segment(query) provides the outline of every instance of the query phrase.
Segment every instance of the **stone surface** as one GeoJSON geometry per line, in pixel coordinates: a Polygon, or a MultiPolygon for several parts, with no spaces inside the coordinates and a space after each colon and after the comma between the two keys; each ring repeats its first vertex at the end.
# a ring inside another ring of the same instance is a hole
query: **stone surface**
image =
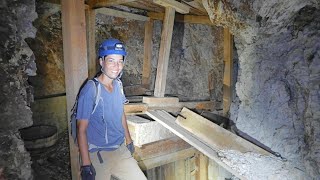
{"type": "Polygon", "coordinates": [[[222,101],[223,69],[224,66],[223,61],[223,28],[205,25],[175,23],[174,29],[173,40],[172,38],[173,43],[171,49],[169,64],[166,94],[177,94],[181,100],[206,100],[211,99],[217,102],[217,106],[222,101]]]}
{"type": "MultiPolygon", "coordinates": [[[[231,119],[236,122],[236,126],[243,132],[287,158],[291,165],[300,169],[314,179],[320,179],[319,165],[320,161],[320,118],[319,114],[320,94],[319,88],[320,80],[320,57],[319,53],[320,47],[320,25],[319,16],[320,2],[315,0],[302,1],[298,0],[276,1],[236,1],[204,0],[204,5],[208,12],[212,21],[216,21],[219,25],[230,28],[235,36],[235,43],[239,60],[239,68],[236,89],[236,96],[231,111],[231,119]]],[[[268,179],[265,175],[262,179],[268,179]]],[[[284,177],[276,177],[280,179],[284,177]]]]}
{"type": "Polygon", "coordinates": [[[34,25],[38,30],[35,39],[29,39],[28,42],[35,55],[35,60],[37,68],[37,75],[29,78],[29,82],[34,88],[34,94],[35,98],[58,94],[65,93],[65,80],[63,60],[62,32],[61,17],[60,6],[55,4],[45,3],[41,1],[36,1],[36,10],[39,15],[39,17],[35,20],[34,25]]]}
{"type": "Polygon", "coordinates": [[[162,140],[176,136],[171,132],[171,131],[164,127],[162,125],[155,121],[151,121],[141,117],[137,116],[127,116],[128,125],[130,132],[131,135],[134,142],[134,145],[140,147],[146,144],[162,140]]]}
{"type": "Polygon", "coordinates": [[[0,142],[1,140],[0,149],[0,167],[3,168],[3,174],[5,179],[16,179],[31,180],[33,176],[32,177],[31,170],[31,159],[29,153],[25,150],[24,143],[21,139],[19,134],[17,132],[11,131],[10,132],[6,131],[6,133],[0,133],[0,142]]]}
{"type": "Polygon", "coordinates": [[[243,154],[237,151],[231,150],[227,151],[222,151],[218,153],[219,158],[226,164],[233,169],[238,172],[239,175],[246,178],[248,180],[267,179],[278,180],[291,180],[295,179],[299,180],[306,179],[311,179],[311,177],[307,175],[302,171],[291,164],[291,163],[284,161],[280,158],[268,156],[264,156],[253,153],[247,153],[243,154]]]}
{"type": "Polygon", "coordinates": [[[35,75],[34,57],[33,53],[25,41],[26,38],[33,38],[36,31],[32,24],[33,20],[37,17],[35,10],[35,5],[34,1],[9,1],[5,0],[0,2],[0,14],[1,12],[0,22],[1,26],[0,31],[0,72],[1,76],[0,81],[0,99],[1,105],[0,112],[1,116],[0,137],[0,169],[2,176],[7,179],[32,179],[30,158],[29,153],[26,152],[23,142],[20,137],[18,129],[32,125],[32,113],[29,106],[33,99],[32,90],[27,81],[29,75],[35,75]]]}
{"type": "MultiPolygon", "coordinates": [[[[223,57],[222,40],[222,28],[203,25],[175,23],[174,25],[173,34],[168,71],[166,94],[177,96],[182,100],[205,100],[212,99],[218,102],[222,102],[223,57]]],[[[103,39],[111,37],[118,38],[126,43],[128,53],[127,60],[122,78],[124,86],[141,84],[141,79],[144,49],[143,50],[144,28],[144,22],[137,21],[107,16],[98,14],[97,17],[97,41],[96,48],[103,39]]],[[[152,58],[151,67],[151,88],[153,91],[155,79],[160,45],[161,31],[162,25],[161,21],[154,21],[152,58]]]]}

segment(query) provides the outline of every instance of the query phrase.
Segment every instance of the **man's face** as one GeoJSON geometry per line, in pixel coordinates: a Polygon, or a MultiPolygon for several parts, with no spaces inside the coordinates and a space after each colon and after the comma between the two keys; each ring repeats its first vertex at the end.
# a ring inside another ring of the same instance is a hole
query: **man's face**
{"type": "Polygon", "coordinates": [[[114,79],[118,77],[118,76],[121,72],[123,68],[124,64],[124,60],[122,55],[113,54],[111,55],[106,56],[104,60],[100,60],[100,64],[103,69],[105,72],[109,77],[114,79]]]}

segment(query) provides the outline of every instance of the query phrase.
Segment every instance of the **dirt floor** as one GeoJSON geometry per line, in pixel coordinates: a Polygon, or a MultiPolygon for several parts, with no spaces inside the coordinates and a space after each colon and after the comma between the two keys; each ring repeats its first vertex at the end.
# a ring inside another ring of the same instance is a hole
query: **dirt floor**
{"type": "Polygon", "coordinates": [[[31,155],[32,163],[32,167],[34,178],[34,180],[71,180],[69,152],[68,136],[68,132],[66,131],[65,133],[61,134],[61,136],[55,145],[52,146],[48,148],[44,149],[29,151],[31,155]]]}

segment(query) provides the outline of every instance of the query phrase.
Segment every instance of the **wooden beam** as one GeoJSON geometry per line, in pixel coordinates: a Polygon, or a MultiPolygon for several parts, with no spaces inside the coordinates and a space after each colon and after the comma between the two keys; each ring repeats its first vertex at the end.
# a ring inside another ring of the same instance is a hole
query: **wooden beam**
{"type": "Polygon", "coordinates": [[[224,150],[235,150],[243,153],[252,152],[263,155],[273,155],[265,150],[240,137],[221,127],[201,116],[193,112],[186,108],[183,108],[176,120],[177,124],[184,128],[197,137],[203,142],[207,143],[213,149],[217,151],[224,150]]]}
{"type": "Polygon", "coordinates": [[[143,97],[143,98],[142,102],[148,104],[148,106],[156,106],[160,107],[161,106],[173,106],[173,105],[177,106],[179,102],[179,98],[175,97],[165,97],[161,98],[153,97],[143,97]]]}
{"type": "Polygon", "coordinates": [[[186,15],[179,15],[176,17],[176,21],[179,22],[189,23],[193,24],[197,24],[210,25],[210,26],[214,25],[211,21],[208,16],[202,16],[186,15]]]}
{"type": "MultiPolygon", "coordinates": [[[[61,6],[61,0],[45,0],[42,2],[45,2],[58,5],[61,6]]],[[[89,9],[89,5],[85,4],[84,3],[85,9],[89,9]]]]}
{"type": "Polygon", "coordinates": [[[166,98],[142,97],[144,98],[143,103],[131,103],[124,105],[124,110],[127,115],[141,114],[145,114],[146,111],[151,110],[165,110],[169,112],[180,112],[183,107],[186,107],[190,109],[205,110],[210,110],[214,109],[214,104],[212,101],[188,102],[177,102],[177,100],[173,98],[174,99],[166,98]]]}
{"type": "Polygon", "coordinates": [[[90,6],[94,8],[107,7],[116,5],[120,5],[122,4],[132,2],[137,0],[90,0],[89,3],[90,6]]]}
{"type": "Polygon", "coordinates": [[[147,16],[154,20],[159,20],[163,21],[164,17],[164,13],[158,12],[149,12],[148,11],[147,16]]]}
{"type": "Polygon", "coordinates": [[[174,8],[175,10],[176,11],[182,14],[186,14],[189,13],[190,8],[189,6],[174,0],[153,0],[153,2],[159,5],[163,6],[167,8],[168,7],[174,8]]]}
{"type": "Polygon", "coordinates": [[[174,108],[178,108],[179,110],[179,111],[184,107],[186,107],[190,109],[207,110],[213,110],[214,108],[214,103],[213,101],[209,101],[189,102],[179,102],[179,99],[175,97],[166,97],[162,98],[154,97],[143,97],[143,98],[142,102],[148,105],[148,109],[159,109],[162,107],[167,109],[174,108]]]}
{"type": "Polygon", "coordinates": [[[208,178],[208,163],[209,165],[208,157],[203,154],[204,153],[198,152],[197,152],[195,156],[196,173],[195,176],[196,176],[196,180],[207,180],[208,178]]]}
{"type": "Polygon", "coordinates": [[[154,96],[159,97],[164,97],[166,84],[166,80],[168,67],[169,58],[171,46],[173,27],[174,22],[175,10],[171,7],[166,7],[165,15],[164,19],[163,24],[161,39],[158,62],[156,79],[154,92],[154,96]]]}
{"type": "Polygon", "coordinates": [[[143,61],[142,80],[142,86],[148,89],[150,88],[151,78],[151,69],[152,51],[152,45],[153,29],[153,25],[154,23],[152,19],[148,20],[150,21],[145,22],[145,27],[144,46],[144,57],[143,61]]]}
{"type": "Polygon", "coordinates": [[[164,12],[164,8],[163,7],[156,4],[152,3],[152,1],[148,0],[138,0],[140,1],[129,2],[131,3],[127,3],[123,4],[126,5],[126,6],[139,9],[144,10],[147,12],[151,12],[149,11],[156,12],[164,12]]]}
{"type": "Polygon", "coordinates": [[[146,104],[142,103],[130,103],[125,105],[124,106],[124,110],[126,114],[126,115],[135,114],[144,114],[147,110],[148,106],[146,104]]]}
{"type": "Polygon", "coordinates": [[[149,17],[144,16],[140,15],[127,12],[116,10],[108,8],[100,8],[96,9],[96,11],[97,15],[98,13],[110,16],[118,17],[123,18],[135,20],[142,21],[149,21],[149,17]]]}
{"type": "Polygon", "coordinates": [[[181,1],[196,9],[203,13],[207,14],[207,12],[205,8],[203,7],[202,3],[200,3],[196,1],[189,1],[183,0],[181,1]]]}
{"type": "Polygon", "coordinates": [[[162,155],[164,156],[155,157],[150,159],[146,159],[138,162],[139,165],[142,170],[145,170],[161,166],[169,163],[174,162],[185,159],[194,155],[195,151],[196,151],[195,148],[188,148],[190,149],[186,149],[178,151],[168,154],[162,155]]]}
{"type": "Polygon", "coordinates": [[[144,146],[140,147],[136,147],[136,150],[134,154],[134,157],[137,161],[140,167],[144,170],[150,169],[156,167],[173,162],[193,156],[195,154],[196,150],[193,148],[186,142],[180,138],[175,136],[171,138],[144,145],[144,146]]]}
{"type": "Polygon", "coordinates": [[[223,162],[222,161],[219,157],[216,151],[209,146],[208,144],[201,141],[190,133],[190,132],[175,123],[175,118],[171,115],[168,113],[164,111],[157,110],[155,111],[147,111],[146,114],[150,117],[157,121],[164,126],[181,138],[200,151],[207,156],[232,173],[236,176],[241,179],[244,179],[244,177],[223,162]]]}
{"type": "Polygon", "coordinates": [[[86,13],[86,17],[87,31],[87,35],[88,59],[88,64],[89,78],[93,78],[96,75],[97,71],[98,63],[96,55],[96,51],[95,44],[96,43],[95,39],[95,35],[96,17],[95,10],[89,8],[85,11],[86,13]]]}
{"type": "Polygon", "coordinates": [[[233,37],[229,30],[230,29],[225,28],[224,31],[224,68],[223,87],[223,112],[224,116],[227,116],[228,112],[229,112],[232,99],[232,91],[233,87],[232,86],[233,66],[233,37]]]}
{"type": "MultiPolygon", "coordinates": [[[[186,23],[197,24],[209,25],[211,26],[215,24],[213,23],[212,23],[208,16],[204,16],[188,15],[181,15],[177,14],[175,18],[175,21],[178,22],[186,23]]],[[[148,12],[147,14],[151,19],[162,20],[163,20],[164,16],[164,13],[162,13],[148,12]]]]}
{"type": "Polygon", "coordinates": [[[209,158],[208,167],[208,177],[209,177],[213,180],[220,179],[218,180],[223,179],[232,179],[233,175],[228,171],[222,167],[217,163],[214,161],[210,159],[209,158]]]}
{"type": "MultiPolygon", "coordinates": [[[[70,117],[72,108],[76,98],[79,89],[84,81],[88,76],[87,51],[86,32],[85,11],[85,7],[84,0],[70,0],[66,1],[61,1],[62,25],[63,44],[64,60],[65,81],[66,87],[67,107],[68,117],[70,117]]],[[[71,165],[71,169],[72,179],[79,179],[79,163],[78,159],[79,155],[78,149],[69,133],[70,157],[71,165]]],[[[67,123],[69,131],[70,133],[70,123],[67,123]]]]}
{"type": "Polygon", "coordinates": [[[213,111],[215,109],[215,105],[213,101],[201,101],[197,102],[179,102],[181,108],[186,107],[190,109],[204,110],[213,111]]]}

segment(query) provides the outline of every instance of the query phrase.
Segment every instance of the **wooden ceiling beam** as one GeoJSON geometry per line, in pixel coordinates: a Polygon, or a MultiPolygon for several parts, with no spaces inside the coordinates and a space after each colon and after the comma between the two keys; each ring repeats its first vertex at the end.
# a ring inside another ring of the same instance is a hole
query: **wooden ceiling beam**
{"type": "Polygon", "coordinates": [[[123,4],[126,5],[126,6],[135,8],[140,9],[151,12],[164,12],[164,8],[163,7],[156,4],[152,3],[152,1],[148,0],[138,0],[140,1],[135,1],[128,3],[123,4]]]}
{"type": "Polygon", "coordinates": [[[175,9],[175,11],[176,11],[182,14],[185,14],[189,13],[190,9],[191,8],[187,5],[174,0],[151,0],[155,3],[162,6],[167,7],[171,7],[175,9]]]}
{"type": "Polygon", "coordinates": [[[205,8],[203,7],[202,3],[200,3],[197,1],[191,1],[183,0],[181,1],[196,9],[203,13],[207,14],[207,12],[205,8]]]}
{"type": "Polygon", "coordinates": [[[132,2],[137,0],[90,0],[88,4],[89,4],[89,6],[95,9],[96,8],[107,7],[116,5],[120,5],[122,4],[132,2]]]}
{"type": "MultiPolygon", "coordinates": [[[[212,23],[208,16],[204,16],[188,15],[181,15],[177,14],[175,18],[175,21],[179,22],[195,24],[213,25],[215,24],[213,23],[212,23]]],[[[159,20],[163,20],[164,18],[164,13],[158,13],[150,12],[146,14],[152,19],[159,20]]]]}
{"type": "Polygon", "coordinates": [[[101,14],[105,14],[105,15],[118,17],[130,19],[142,21],[149,21],[150,18],[149,17],[140,15],[127,12],[116,10],[108,8],[99,8],[97,9],[96,10],[96,14],[100,13],[101,14]]]}

